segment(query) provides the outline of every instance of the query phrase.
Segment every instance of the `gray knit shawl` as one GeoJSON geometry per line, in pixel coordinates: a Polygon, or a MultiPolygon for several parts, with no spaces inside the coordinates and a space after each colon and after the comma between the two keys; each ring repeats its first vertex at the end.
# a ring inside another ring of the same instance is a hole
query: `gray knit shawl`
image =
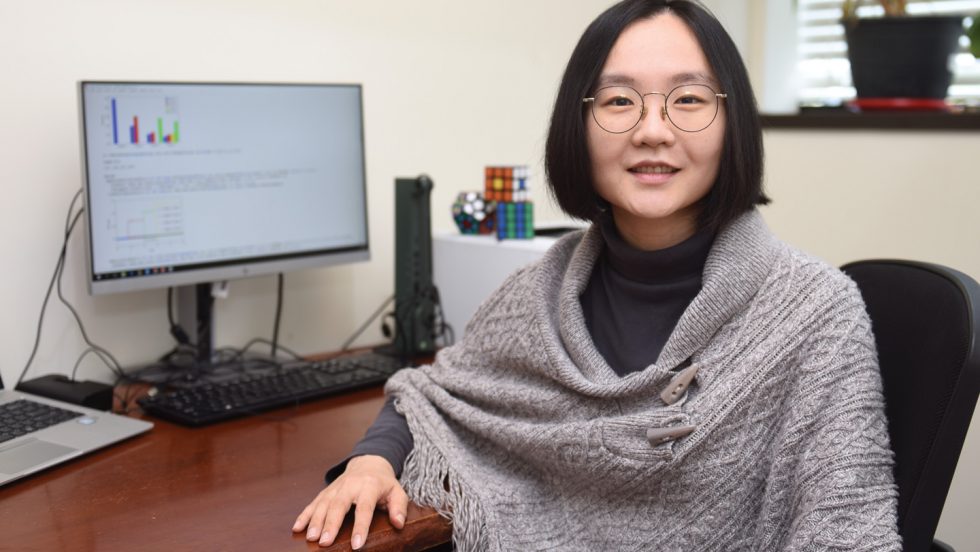
{"type": "Polygon", "coordinates": [[[790,248],[773,237],[756,211],[744,215],[719,233],[705,264],[702,289],[682,315],[655,365],[619,378],[594,348],[579,301],[603,245],[597,227],[562,238],[537,262],[516,272],[478,309],[461,342],[440,352],[431,366],[399,371],[385,387],[407,420],[415,443],[400,479],[411,499],[452,516],[454,541],[459,550],[647,550],[652,551],[899,550],[895,488],[875,346],[857,287],[838,270],[790,248]],[[667,406],[660,393],[688,358],[701,369],[682,400],[667,406]],[[689,435],[661,444],[647,442],[648,428],[696,425],[689,435]]]}

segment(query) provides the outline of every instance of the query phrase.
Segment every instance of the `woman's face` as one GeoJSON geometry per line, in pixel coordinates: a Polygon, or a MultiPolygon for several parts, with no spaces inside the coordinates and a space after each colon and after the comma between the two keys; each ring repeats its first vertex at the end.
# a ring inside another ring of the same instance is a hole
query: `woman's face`
{"type": "MultiPolygon", "coordinates": [[[[698,132],[682,132],[662,115],[664,95],[646,95],[643,99],[648,112],[633,129],[621,134],[610,133],[599,126],[590,113],[587,117],[587,137],[596,192],[609,203],[618,230],[625,240],[635,247],[647,250],[659,249],[679,243],[695,233],[699,200],[706,195],[717,176],[724,138],[725,120],[724,100],[720,99],[717,116],[708,127],[698,132]]],[[[716,92],[722,92],[702,50],[693,34],[682,20],[668,11],[651,18],[637,21],[626,28],[616,41],[602,70],[596,90],[611,85],[627,85],[641,93],[658,92],[666,93],[681,84],[707,84],[716,92]]]]}

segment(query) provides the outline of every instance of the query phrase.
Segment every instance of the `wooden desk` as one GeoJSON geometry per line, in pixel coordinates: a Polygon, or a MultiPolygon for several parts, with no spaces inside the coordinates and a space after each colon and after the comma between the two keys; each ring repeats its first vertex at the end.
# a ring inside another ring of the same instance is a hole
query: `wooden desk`
{"type": "MultiPolygon", "coordinates": [[[[325,469],[342,460],[371,424],[383,404],[381,386],[346,395],[193,430],[149,417],[156,425],[149,433],[20,481],[0,489],[0,550],[71,550],[212,551],[229,550],[290,551],[324,550],[290,530],[296,516],[322,487],[325,469]]],[[[451,540],[450,526],[433,511],[410,505],[404,530],[396,531],[388,522],[386,514],[375,515],[364,550],[424,550],[451,540]]],[[[334,545],[325,550],[350,550],[350,516],[334,545]]]]}

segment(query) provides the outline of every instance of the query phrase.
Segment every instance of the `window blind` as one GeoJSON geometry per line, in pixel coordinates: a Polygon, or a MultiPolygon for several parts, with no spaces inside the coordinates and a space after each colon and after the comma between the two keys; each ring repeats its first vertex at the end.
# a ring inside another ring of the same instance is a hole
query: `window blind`
{"type": "MultiPolygon", "coordinates": [[[[797,65],[800,88],[800,104],[804,106],[837,105],[854,98],[856,94],[852,83],[843,26],[841,22],[841,6],[844,0],[798,0],[797,7],[798,52],[799,56],[797,65]]],[[[969,38],[961,35],[959,51],[951,59],[951,66],[954,76],[949,92],[949,99],[957,103],[980,104],[980,64],[969,51],[969,38]]],[[[909,15],[941,14],[952,14],[975,16],[980,12],[980,0],[908,0],[909,15]]],[[[879,5],[868,5],[858,8],[858,16],[875,16],[884,13],[879,5]]],[[[972,24],[972,17],[966,17],[964,25],[972,24]]]]}

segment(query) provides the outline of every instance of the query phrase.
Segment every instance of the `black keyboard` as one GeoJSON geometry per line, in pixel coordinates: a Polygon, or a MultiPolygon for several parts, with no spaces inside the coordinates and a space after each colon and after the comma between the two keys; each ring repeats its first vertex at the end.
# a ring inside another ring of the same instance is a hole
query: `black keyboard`
{"type": "Polygon", "coordinates": [[[6,403],[0,404],[0,443],[25,434],[48,427],[67,420],[82,416],[82,413],[64,409],[33,401],[20,399],[6,403]]]}
{"type": "Polygon", "coordinates": [[[406,365],[400,359],[379,354],[367,353],[321,361],[308,361],[292,362],[256,373],[250,371],[227,381],[207,383],[197,386],[145,397],[138,401],[144,411],[152,415],[186,426],[200,426],[258,413],[267,410],[351,391],[384,382],[392,373],[406,365]]]}

